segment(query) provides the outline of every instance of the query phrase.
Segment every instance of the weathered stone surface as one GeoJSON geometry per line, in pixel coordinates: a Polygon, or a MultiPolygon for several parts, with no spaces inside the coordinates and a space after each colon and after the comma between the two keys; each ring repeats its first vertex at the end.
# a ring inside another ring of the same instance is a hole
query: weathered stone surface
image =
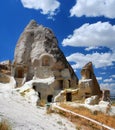
{"type": "Polygon", "coordinates": [[[38,83],[34,82],[33,84],[33,88],[38,92],[38,95],[40,95],[40,99],[46,101],[44,102],[50,101],[62,90],[67,89],[65,88],[70,88],[72,89],[77,88],[78,83],[78,79],[74,72],[72,68],[67,61],[63,53],[60,49],[58,45],[58,42],[54,34],[50,29],[37,24],[36,21],[32,20],[27,26],[24,30],[24,31],[21,35],[16,46],[14,58],[14,61],[12,67],[12,76],[14,76],[17,81],[17,84],[21,82],[18,81],[25,81],[22,84],[27,81],[32,80],[33,78],[37,80],[42,79],[44,79],[52,77],[56,80],[51,84],[47,84],[43,82],[38,83]]]}
{"type": "Polygon", "coordinates": [[[88,92],[92,94],[90,95],[97,95],[101,96],[101,92],[100,87],[97,80],[95,75],[94,72],[92,62],[87,63],[84,67],[83,67],[81,71],[82,79],[80,81],[79,86],[83,86],[82,83],[83,85],[83,81],[84,83],[86,79],[87,81],[87,82],[85,86],[87,86],[87,84],[89,84],[89,80],[92,80],[92,84],[88,85],[90,86],[91,90],[91,92],[88,92]]]}
{"type": "Polygon", "coordinates": [[[88,104],[97,104],[99,102],[99,98],[103,95],[101,95],[102,93],[100,89],[100,87],[96,79],[93,69],[92,63],[90,62],[84,66],[81,71],[82,78],[80,81],[79,79],[78,88],[73,90],[68,88],[67,86],[66,89],[60,93],[55,97],[55,101],[61,101],[59,102],[66,101],[70,101],[83,100],[81,99],[85,100],[85,103],[88,104]],[[68,94],[70,97],[72,98],[68,98],[68,94]],[[87,98],[89,99],[86,99],[87,98]]]}
{"type": "Polygon", "coordinates": [[[21,80],[25,82],[33,79],[33,78],[37,80],[42,79],[53,77],[54,79],[53,83],[52,84],[38,83],[34,82],[33,84],[33,88],[37,91],[40,96],[41,100],[45,100],[45,102],[50,101],[55,98],[56,95],[58,95],[57,100],[70,101],[80,100],[94,95],[98,95],[100,97],[102,93],[101,94],[100,88],[95,76],[93,69],[92,63],[90,62],[83,67],[81,71],[82,78],[79,82],[79,85],[78,83],[78,79],[74,72],[72,68],[67,61],[63,53],[60,49],[58,45],[58,42],[54,34],[50,29],[37,24],[36,21],[32,20],[27,26],[24,30],[24,31],[21,35],[16,46],[13,65],[12,68],[12,75],[17,79],[21,78],[21,80]]]}
{"type": "Polygon", "coordinates": [[[9,60],[4,61],[0,62],[0,72],[4,74],[11,75],[11,61],[9,60]]]}
{"type": "Polygon", "coordinates": [[[3,84],[8,83],[10,82],[10,77],[2,73],[0,73],[0,83],[5,83],[3,84]]]}
{"type": "Polygon", "coordinates": [[[111,102],[110,99],[110,90],[103,89],[102,92],[102,101],[107,101],[111,102]]]}
{"type": "Polygon", "coordinates": [[[96,94],[96,96],[92,96],[88,98],[85,100],[85,104],[92,105],[98,104],[99,102],[99,98],[96,94]]]}
{"type": "Polygon", "coordinates": [[[55,73],[56,71],[60,72],[60,77],[64,77],[72,80],[76,82],[77,83],[73,83],[74,85],[78,83],[78,79],[73,70],[67,61],[63,53],[60,49],[58,45],[58,42],[54,34],[50,29],[37,24],[36,21],[32,20],[27,26],[24,30],[24,31],[21,35],[16,46],[14,58],[14,68],[18,65],[24,66],[25,65],[27,69],[27,78],[28,80],[32,79],[33,75],[34,77],[36,72],[36,76],[41,76],[38,78],[48,78],[48,72],[50,77],[52,74],[52,72],[49,71],[51,68],[51,71],[53,70],[54,77],[55,75],[56,77],[55,73]],[[40,69],[41,66],[42,71],[44,66],[46,68],[44,69],[46,73],[44,74],[41,73],[41,71],[39,75],[36,71],[35,73],[35,71],[40,69]],[[67,76],[64,75],[67,74],[67,76]]]}

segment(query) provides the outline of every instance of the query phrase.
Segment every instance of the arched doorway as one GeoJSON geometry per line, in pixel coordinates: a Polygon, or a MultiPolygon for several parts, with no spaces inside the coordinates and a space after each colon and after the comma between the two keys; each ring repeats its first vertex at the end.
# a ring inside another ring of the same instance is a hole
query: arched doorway
{"type": "Polygon", "coordinates": [[[23,78],[24,76],[24,69],[20,67],[18,68],[16,68],[15,77],[18,78],[23,78]]]}
{"type": "Polygon", "coordinates": [[[33,88],[36,92],[36,86],[33,86],[33,88]]]}
{"type": "Polygon", "coordinates": [[[72,96],[71,92],[67,92],[69,93],[66,93],[66,101],[72,101],[72,96]]]}
{"type": "Polygon", "coordinates": [[[42,59],[42,66],[49,66],[50,64],[50,57],[48,56],[44,56],[42,59]]]}
{"type": "Polygon", "coordinates": [[[47,98],[47,102],[52,102],[53,95],[48,95],[47,98]]]}

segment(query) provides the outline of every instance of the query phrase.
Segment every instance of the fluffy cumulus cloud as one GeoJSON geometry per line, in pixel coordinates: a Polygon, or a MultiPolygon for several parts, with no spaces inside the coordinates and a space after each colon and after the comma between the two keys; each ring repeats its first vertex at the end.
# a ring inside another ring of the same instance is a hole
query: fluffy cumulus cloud
{"type": "Polygon", "coordinates": [[[96,77],[97,80],[102,80],[102,77],[96,77]]]}
{"type": "Polygon", "coordinates": [[[103,82],[113,82],[115,81],[111,78],[103,80],[103,82]]]}
{"type": "Polygon", "coordinates": [[[114,9],[115,5],[115,0],[76,0],[76,4],[74,5],[70,11],[71,16],[75,16],[80,17],[84,15],[87,17],[93,17],[100,16],[104,16],[108,18],[115,18],[115,13],[114,9]]]}
{"type": "Polygon", "coordinates": [[[115,78],[115,75],[111,75],[112,78],[115,78]]]}
{"type": "Polygon", "coordinates": [[[50,17],[56,15],[57,11],[58,8],[59,10],[60,3],[56,0],[21,0],[22,5],[26,8],[32,9],[41,10],[41,13],[44,14],[48,14],[50,17]]]}
{"type": "Polygon", "coordinates": [[[110,48],[115,48],[114,43],[115,45],[115,25],[112,26],[109,22],[98,22],[94,24],[91,24],[87,23],[83,25],[79,28],[74,30],[72,35],[70,35],[62,41],[63,46],[68,46],[66,45],[70,46],[83,47],[87,47],[87,50],[90,50],[96,48],[94,47],[103,46],[110,48]]]}
{"type": "Polygon", "coordinates": [[[76,53],[72,54],[70,56],[66,57],[69,62],[73,62],[75,63],[71,66],[75,69],[82,68],[84,65],[90,61],[92,61],[94,66],[96,67],[94,68],[98,68],[110,66],[114,65],[113,61],[114,63],[115,61],[115,54],[113,53],[100,53],[86,54],[87,55],[80,53],[76,53]]]}

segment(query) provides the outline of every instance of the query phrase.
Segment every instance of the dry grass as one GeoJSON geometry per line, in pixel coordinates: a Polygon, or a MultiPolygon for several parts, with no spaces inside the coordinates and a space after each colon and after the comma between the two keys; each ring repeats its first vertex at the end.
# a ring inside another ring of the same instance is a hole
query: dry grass
{"type": "Polygon", "coordinates": [[[20,93],[22,97],[23,95],[23,98],[26,94],[26,93],[30,92],[30,89],[28,89],[20,93]]]}
{"type": "Polygon", "coordinates": [[[45,107],[45,103],[46,104],[45,100],[41,99],[43,100],[40,100],[37,104],[38,106],[45,107]]]}
{"type": "Polygon", "coordinates": [[[2,120],[0,123],[0,130],[12,130],[10,125],[9,124],[7,120],[2,120]]]}
{"type": "MultiPolygon", "coordinates": [[[[93,112],[93,113],[88,109],[84,107],[75,108],[75,107],[70,106],[66,104],[61,104],[60,106],[66,109],[70,110],[74,112],[85,116],[100,122],[109,126],[113,128],[115,128],[115,116],[112,116],[106,115],[98,111],[93,112]]],[[[101,129],[99,125],[98,127],[97,125],[90,122],[91,121],[87,121],[84,119],[79,118],[81,117],[77,117],[73,115],[69,115],[68,113],[61,111],[60,110],[60,114],[65,115],[63,116],[69,117],[71,121],[75,123],[76,121],[77,123],[77,127],[79,123],[80,128],[81,126],[86,128],[83,129],[88,130],[94,130],[99,129],[97,130],[101,129]]]]}

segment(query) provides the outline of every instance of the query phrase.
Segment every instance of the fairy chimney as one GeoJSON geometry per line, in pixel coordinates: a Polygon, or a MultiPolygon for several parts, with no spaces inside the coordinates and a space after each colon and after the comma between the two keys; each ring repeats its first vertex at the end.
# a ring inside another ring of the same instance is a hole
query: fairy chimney
{"type": "Polygon", "coordinates": [[[76,88],[78,83],[78,79],[74,72],[72,68],[67,61],[63,53],[60,49],[58,45],[58,42],[54,34],[51,29],[48,28],[38,24],[33,20],[31,20],[29,24],[26,27],[20,37],[18,41],[15,49],[14,60],[13,68],[12,73],[15,78],[21,78],[25,77],[27,82],[29,79],[30,81],[33,77],[36,78],[40,78],[42,79],[50,77],[54,77],[57,82],[57,86],[58,88],[61,84],[64,87],[72,88],[76,88]]]}

